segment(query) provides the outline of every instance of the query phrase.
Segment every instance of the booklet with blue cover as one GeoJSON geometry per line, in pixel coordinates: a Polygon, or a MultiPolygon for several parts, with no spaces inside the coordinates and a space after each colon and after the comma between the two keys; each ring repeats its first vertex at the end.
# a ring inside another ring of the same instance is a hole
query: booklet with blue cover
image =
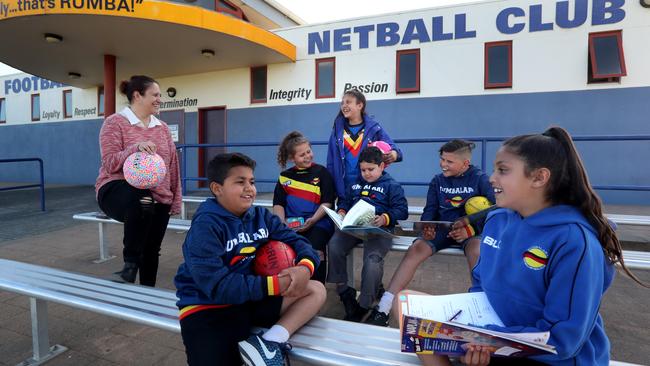
{"type": "Polygon", "coordinates": [[[401,352],[408,352],[457,356],[464,355],[470,344],[483,346],[489,348],[493,356],[524,357],[546,354],[556,354],[554,347],[547,344],[551,332],[527,333],[506,333],[489,330],[480,326],[492,324],[504,326],[483,292],[436,296],[417,294],[400,295],[399,300],[401,339],[401,352]]]}

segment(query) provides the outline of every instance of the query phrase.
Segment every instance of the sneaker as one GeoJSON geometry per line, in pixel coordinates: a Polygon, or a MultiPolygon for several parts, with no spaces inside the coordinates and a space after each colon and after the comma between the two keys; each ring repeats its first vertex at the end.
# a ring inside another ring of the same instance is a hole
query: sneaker
{"type": "Polygon", "coordinates": [[[239,342],[238,345],[240,355],[245,365],[252,366],[261,366],[265,365],[272,366],[280,366],[289,365],[288,353],[291,349],[291,345],[288,343],[280,343],[264,340],[260,334],[254,334],[244,341],[239,342]]]}
{"type": "Polygon", "coordinates": [[[339,295],[340,299],[344,306],[345,312],[344,320],[358,322],[360,321],[367,311],[367,309],[362,308],[359,304],[356,298],[356,291],[353,287],[348,287],[343,293],[339,295]]]}
{"type": "Polygon", "coordinates": [[[364,323],[378,326],[382,326],[387,327],[389,324],[389,315],[379,311],[377,307],[374,307],[367,319],[364,322],[364,323]]]}

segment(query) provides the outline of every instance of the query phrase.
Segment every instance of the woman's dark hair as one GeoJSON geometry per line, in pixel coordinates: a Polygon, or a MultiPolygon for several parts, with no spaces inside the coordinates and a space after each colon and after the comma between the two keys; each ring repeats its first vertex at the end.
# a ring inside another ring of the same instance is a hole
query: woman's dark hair
{"type": "Polygon", "coordinates": [[[383,161],[383,154],[379,148],[372,146],[370,146],[363,149],[360,154],[358,160],[360,164],[362,162],[375,164],[380,165],[383,161]]]}
{"type": "Polygon", "coordinates": [[[516,155],[524,161],[526,176],[530,176],[536,169],[545,168],[550,171],[550,179],[546,192],[546,199],[554,204],[564,204],[577,207],[596,231],[606,257],[613,264],[619,263],[625,273],[638,283],[646,287],[625,265],[620,242],[612,226],[604,215],[601,200],[592,187],[590,183],[582,161],[569,134],[565,129],[558,127],[552,127],[541,134],[516,136],[502,143],[505,150],[516,155]]]}
{"type": "Polygon", "coordinates": [[[133,94],[136,90],[139,94],[144,95],[146,90],[153,84],[157,82],[152,78],[147,76],[141,75],[134,75],[127,81],[122,81],[119,86],[120,92],[125,95],[130,103],[132,102],[133,94]]]}
{"type": "Polygon", "coordinates": [[[277,162],[283,170],[286,166],[288,159],[294,155],[296,146],[300,145],[304,143],[310,144],[309,140],[303,136],[300,132],[296,131],[292,131],[284,137],[278,149],[277,158],[277,162]]]}
{"type": "Polygon", "coordinates": [[[443,152],[452,153],[462,154],[464,153],[471,154],[472,150],[476,147],[475,143],[469,141],[458,139],[453,139],[444,144],[439,150],[439,154],[442,156],[443,152]]]}
{"type": "MultiPolygon", "coordinates": [[[[365,109],[367,104],[366,99],[363,93],[354,88],[352,89],[348,89],[348,90],[344,92],[343,97],[347,96],[351,96],[353,97],[359,102],[363,104],[363,106],[361,110],[361,116],[365,115],[365,109]]],[[[340,109],[336,117],[343,116],[343,115],[340,109]]]]}

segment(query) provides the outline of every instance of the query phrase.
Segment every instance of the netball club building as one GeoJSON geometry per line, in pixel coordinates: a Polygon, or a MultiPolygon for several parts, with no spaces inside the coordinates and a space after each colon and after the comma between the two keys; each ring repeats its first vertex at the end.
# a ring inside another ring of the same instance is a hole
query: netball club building
{"type": "MultiPolygon", "coordinates": [[[[275,148],[261,143],[278,142],[289,131],[299,129],[313,141],[327,141],[343,91],[356,87],[368,97],[367,113],[374,115],[394,139],[412,140],[401,144],[405,160],[388,169],[401,182],[427,182],[437,172],[437,143],[422,143],[420,139],[462,137],[504,137],[541,131],[551,125],[561,125],[577,136],[598,137],[627,136],[631,140],[577,141],[593,183],[600,186],[621,185],[649,186],[650,170],[641,168],[650,157],[650,8],[647,0],[504,0],[411,11],[320,24],[308,25],[270,0],[171,2],[147,0],[0,0],[0,31],[3,35],[0,61],[30,73],[0,77],[0,158],[36,156],[44,159],[47,183],[93,184],[99,164],[98,134],[104,116],[125,106],[125,99],[115,92],[115,83],[134,74],[147,74],[159,80],[163,94],[161,118],[169,124],[178,143],[257,143],[264,146],[230,147],[258,159],[257,178],[276,179],[275,148]]],[[[650,204],[650,192],[599,190],[607,203],[650,204]]],[[[189,147],[186,162],[188,176],[201,176],[207,159],[221,148],[198,150],[189,147]]],[[[35,179],[24,165],[1,166],[0,181],[23,181],[35,179]]],[[[483,162],[478,148],[473,162],[491,172],[491,162],[499,142],[488,142],[483,162]]],[[[325,146],[315,146],[317,162],[326,163],[325,146]]],[[[409,194],[423,194],[425,187],[411,186],[409,194]]]]}

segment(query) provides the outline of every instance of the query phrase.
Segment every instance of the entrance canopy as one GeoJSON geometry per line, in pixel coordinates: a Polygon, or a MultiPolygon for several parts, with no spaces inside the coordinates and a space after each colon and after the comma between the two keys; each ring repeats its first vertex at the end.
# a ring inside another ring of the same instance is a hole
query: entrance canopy
{"type": "Polygon", "coordinates": [[[118,80],[134,74],[144,74],[159,78],[235,68],[295,61],[296,55],[295,46],[277,35],[245,21],[195,6],[152,0],[3,0],[0,4],[0,32],[3,36],[0,51],[0,61],[31,74],[81,88],[103,85],[104,76],[104,55],[115,55],[118,80]]]}

